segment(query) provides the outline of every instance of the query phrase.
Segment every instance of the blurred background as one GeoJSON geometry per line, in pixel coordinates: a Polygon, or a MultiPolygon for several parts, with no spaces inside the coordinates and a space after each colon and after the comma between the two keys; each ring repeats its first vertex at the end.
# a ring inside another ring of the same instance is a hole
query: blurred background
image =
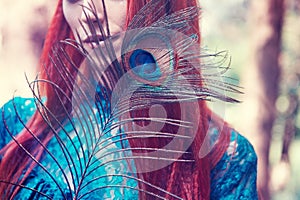
{"type": "Polygon", "coordinates": [[[300,156],[296,154],[300,152],[300,130],[299,100],[300,90],[299,85],[300,69],[300,0],[217,0],[204,0],[199,2],[203,8],[201,24],[203,37],[202,45],[209,49],[218,51],[227,50],[231,57],[231,64],[227,75],[236,79],[233,83],[241,86],[244,94],[236,96],[243,103],[237,104],[226,104],[225,117],[231,124],[251,141],[258,155],[258,188],[262,199],[289,200],[300,199],[300,156]]]}
{"type": "MultiPolygon", "coordinates": [[[[243,102],[238,104],[226,104],[226,109],[222,116],[252,142],[259,158],[258,181],[259,192],[263,199],[288,200],[300,199],[300,156],[296,156],[300,149],[300,116],[299,112],[300,78],[300,0],[200,0],[202,11],[201,27],[202,31],[202,46],[212,51],[228,51],[231,58],[231,65],[226,75],[236,79],[231,82],[240,85],[244,94],[240,95],[231,94],[243,102]]],[[[1,106],[14,96],[31,97],[24,74],[28,76],[29,80],[33,80],[36,74],[36,68],[46,32],[48,26],[55,7],[56,1],[38,0],[17,1],[0,0],[0,102],[1,106]]],[[[213,102],[209,104],[217,111],[219,102],[213,102]]]]}
{"type": "Polygon", "coordinates": [[[51,16],[53,14],[56,1],[42,0],[38,1],[34,0],[18,1],[0,0],[0,89],[1,93],[0,98],[0,105],[2,105],[10,99],[11,99],[14,94],[17,96],[30,96],[30,92],[26,83],[25,72],[28,77],[32,81],[36,74],[35,70],[38,65],[38,61],[44,39],[51,16]]]}

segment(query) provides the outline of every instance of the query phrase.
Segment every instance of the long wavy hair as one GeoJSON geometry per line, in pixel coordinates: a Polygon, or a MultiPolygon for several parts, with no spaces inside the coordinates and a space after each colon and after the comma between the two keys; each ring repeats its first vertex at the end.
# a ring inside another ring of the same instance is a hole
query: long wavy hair
{"type": "MultiPolygon", "coordinates": [[[[229,141],[229,130],[226,124],[220,119],[214,116],[203,100],[198,100],[195,104],[200,107],[200,113],[194,111],[192,102],[190,107],[185,107],[184,111],[175,103],[164,106],[169,115],[175,118],[182,115],[186,115],[192,121],[196,121],[199,123],[196,135],[192,143],[188,149],[188,156],[196,162],[190,163],[174,162],[168,166],[155,171],[142,173],[137,174],[139,178],[168,191],[185,199],[209,199],[210,195],[210,172],[221,158],[227,148],[229,141]],[[203,158],[198,157],[200,149],[208,130],[208,123],[212,117],[216,123],[220,128],[220,137],[212,152],[203,158]]],[[[18,192],[20,188],[6,182],[11,182],[21,184],[25,181],[36,164],[24,149],[32,155],[38,160],[42,159],[44,149],[40,143],[36,140],[31,133],[35,135],[45,147],[54,135],[43,118],[40,112],[36,112],[27,124],[26,128],[16,136],[14,141],[12,141],[0,150],[0,154],[3,156],[0,165],[0,194],[8,199],[14,197],[18,192]]],[[[67,38],[75,38],[64,17],[62,7],[62,0],[59,0],[56,10],[48,31],[40,61],[40,78],[44,80],[48,80],[54,83],[58,86],[71,98],[73,93],[68,89],[73,87],[72,81],[66,82],[61,80],[59,74],[61,72],[56,69],[51,59],[52,50],[56,43],[67,38]]],[[[52,112],[58,120],[63,121],[66,116],[65,110],[60,105],[58,96],[60,95],[48,83],[39,88],[41,95],[45,96],[47,100],[45,104],[48,110],[52,112]]],[[[149,0],[127,0],[127,26],[135,15],[149,0]]],[[[129,142],[131,147],[151,146],[149,145],[160,147],[165,145],[168,141],[156,139],[130,139],[129,142]]],[[[165,10],[170,13],[192,6],[198,6],[196,0],[183,0],[177,1],[176,5],[168,5],[165,10]]],[[[75,64],[75,66],[79,66],[84,57],[71,47],[66,47],[66,51],[70,56],[75,64]]],[[[193,32],[197,34],[199,39],[201,37],[198,16],[192,21],[193,27],[193,32]]],[[[150,192],[160,193],[152,187],[141,182],[139,187],[150,192]]],[[[74,77],[68,80],[75,80],[77,72],[72,66],[66,68],[74,77]]],[[[165,126],[163,131],[173,133],[177,132],[173,126],[165,126]]],[[[148,162],[140,162],[136,161],[136,168],[138,172],[148,162]]],[[[141,193],[140,199],[149,199],[152,197],[141,193]]],[[[72,106],[67,100],[64,105],[69,111],[72,106]]],[[[165,194],[159,194],[171,200],[171,197],[165,194]]],[[[199,87],[206,83],[199,82],[199,87]]],[[[145,112],[137,112],[136,116],[145,112]]],[[[165,5],[163,0],[160,1],[165,5]]]]}

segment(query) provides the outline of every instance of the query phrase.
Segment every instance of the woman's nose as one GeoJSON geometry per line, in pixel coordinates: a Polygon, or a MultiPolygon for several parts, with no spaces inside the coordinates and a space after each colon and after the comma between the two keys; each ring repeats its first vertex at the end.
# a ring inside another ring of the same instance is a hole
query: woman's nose
{"type": "Polygon", "coordinates": [[[86,22],[90,21],[91,22],[95,22],[99,20],[101,22],[103,22],[104,18],[104,15],[102,1],[100,0],[84,0],[82,6],[83,6],[83,10],[82,14],[81,19],[86,22]]]}

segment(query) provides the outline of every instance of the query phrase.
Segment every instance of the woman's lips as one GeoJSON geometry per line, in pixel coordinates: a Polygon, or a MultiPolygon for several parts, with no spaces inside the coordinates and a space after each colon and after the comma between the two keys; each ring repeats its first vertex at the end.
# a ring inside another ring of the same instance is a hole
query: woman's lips
{"type": "Polygon", "coordinates": [[[98,43],[103,41],[106,39],[101,35],[96,35],[94,36],[89,36],[85,39],[82,41],[85,43],[98,43]]]}
{"type": "Polygon", "coordinates": [[[93,49],[102,44],[106,38],[101,35],[97,35],[93,36],[88,36],[85,40],[84,38],[83,43],[87,45],[88,49],[90,48],[93,49]]]}
{"type": "Polygon", "coordinates": [[[87,44],[92,48],[94,48],[98,46],[106,40],[108,40],[108,38],[111,42],[119,38],[121,36],[118,34],[113,34],[112,36],[108,37],[107,37],[100,35],[88,36],[85,40],[84,38],[83,43],[87,44]]]}
{"type": "Polygon", "coordinates": [[[89,36],[85,39],[82,41],[85,43],[90,43],[95,42],[95,43],[103,41],[107,39],[115,40],[115,39],[119,38],[120,35],[117,33],[113,34],[111,36],[95,35],[89,36]]]}

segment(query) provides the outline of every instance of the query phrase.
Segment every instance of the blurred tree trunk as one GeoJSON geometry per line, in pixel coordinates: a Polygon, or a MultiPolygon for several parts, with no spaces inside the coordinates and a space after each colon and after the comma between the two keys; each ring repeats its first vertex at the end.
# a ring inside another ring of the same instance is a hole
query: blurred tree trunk
{"type": "Polygon", "coordinates": [[[284,12],[284,0],[253,0],[249,14],[249,20],[251,23],[251,58],[249,63],[249,67],[244,75],[246,91],[245,108],[245,128],[244,132],[253,144],[258,156],[258,191],[262,199],[266,200],[270,199],[268,184],[269,182],[269,152],[272,133],[271,135],[274,120],[276,116],[276,111],[275,104],[278,94],[280,71],[280,62],[281,40],[284,12]]]}

